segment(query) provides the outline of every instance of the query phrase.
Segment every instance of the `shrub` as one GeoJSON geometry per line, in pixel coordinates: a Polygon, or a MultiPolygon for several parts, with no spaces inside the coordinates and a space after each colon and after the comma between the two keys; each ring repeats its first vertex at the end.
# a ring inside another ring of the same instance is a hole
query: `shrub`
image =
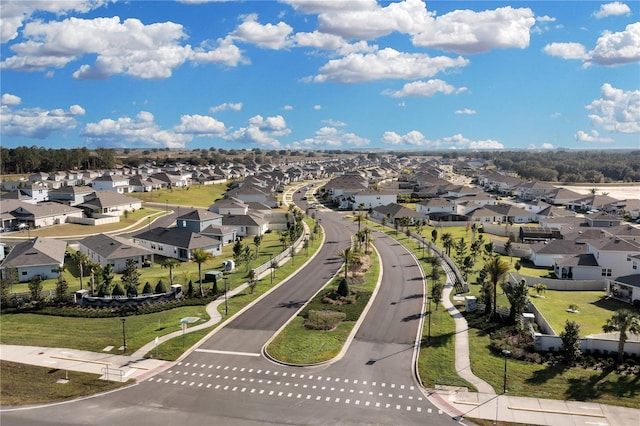
{"type": "Polygon", "coordinates": [[[343,297],[344,297],[348,296],[350,292],[347,280],[344,278],[342,278],[339,283],[338,286],[337,290],[337,294],[343,297]]]}
{"type": "Polygon", "coordinates": [[[114,296],[123,296],[126,294],[120,285],[121,284],[116,284],[113,289],[111,295],[114,296]]]}
{"type": "Polygon", "coordinates": [[[151,294],[153,293],[153,289],[149,282],[147,281],[145,284],[145,285],[142,292],[144,294],[151,294]]]}
{"type": "Polygon", "coordinates": [[[166,293],[167,291],[166,287],[163,281],[161,280],[159,280],[155,288],[155,293],[158,294],[166,293]]]}
{"type": "Polygon", "coordinates": [[[346,319],[346,314],[342,312],[330,311],[309,311],[308,316],[304,324],[306,328],[314,330],[331,330],[337,327],[340,323],[346,319]]]}

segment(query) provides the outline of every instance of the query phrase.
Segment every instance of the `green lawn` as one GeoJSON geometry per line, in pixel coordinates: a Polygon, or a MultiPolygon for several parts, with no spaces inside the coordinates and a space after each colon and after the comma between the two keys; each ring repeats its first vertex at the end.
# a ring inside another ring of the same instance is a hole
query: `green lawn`
{"type": "Polygon", "coordinates": [[[531,300],[542,313],[558,335],[564,330],[566,319],[575,322],[580,326],[580,332],[581,336],[603,333],[602,327],[615,311],[624,308],[629,308],[628,304],[617,300],[605,298],[603,291],[555,291],[547,290],[541,298],[531,296],[531,300]],[[577,304],[579,312],[575,313],[567,312],[569,304],[577,304]]]}
{"type": "Polygon", "coordinates": [[[145,202],[164,204],[170,206],[186,206],[183,208],[194,207],[207,208],[217,200],[222,198],[229,186],[226,182],[221,184],[205,185],[195,185],[185,188],[177,188],[156,190],[151,192],[139,192],[128,194],[128,195],[139,199],[145,202]]]}
{"type": "Polygon", "coordinates": [[[335,357],[342,349],[355,324],[369,301],[379,279],[380,271],[379,259],[376,251],[370,253],[371,266],[364,276],[365,280],[364,284],[350,287],[357,290],[360,295],[354,305],[329,306],[321,301],[328,288],[336,288],[342,275],[340,274],[311,300],[305,307],[278,335],[267,347],[268,353],[274,358],[283,362],[295,364],[311,364],[326,361],[335,357]],[[340,323],[336,329],[328,331],[311,330],[304,327],[304,314],[309,310],[338,310],[347,313],[347,320],[340,323]]]}
{"type": "Polygon", "coordinates": [[[86,395],[109,391],[123,386],[128,383],[110,382],[99,379],[99,375],[72,371],[66,372],[62,370],[16,363],[8,361],[0,361],[0,374],[2,378],[2,385],[0,389],[0,405],[4,406],[45,403],[72,399],[86,395]],[[68,378],[68,382],[64,384],[56,383],[60,379],[68,378]]]}

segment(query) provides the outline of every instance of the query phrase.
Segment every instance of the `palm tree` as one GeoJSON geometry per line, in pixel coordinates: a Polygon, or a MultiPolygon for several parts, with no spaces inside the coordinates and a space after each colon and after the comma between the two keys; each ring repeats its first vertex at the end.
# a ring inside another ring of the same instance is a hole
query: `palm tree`
{"type": "Polygon", "coordinates": [[[493,310],[492,315],[495,316],[496,312],[496,307],[497,293],[498,283],[503,276],[510,270],[510,266],[507,262],[503,261],[500,257],[497,256],[492,258],[486,263],[485,267],[489,276],[490,282],[492,287],[493,295],[493,301],[492,306],[493,310]]]}
{"type": "Polygon", "coordinates": [[[344,260],[345,264],[345,277],[343,278],[347,279],[348,268],[349,266],[349,262],[353,260],[355,255],[352,251],[351,247],[348,247],[343,250],[339,250],[338,255],[344,260]]]}
{"type": "Polygon", "coordinates": [[[445,249],[447,256],[449,256],[454,243],[454,241],[451,233],[447,232],[446,232],[442,234],[441,239],[442,244],[444,249],[445,249]]]}
{"type": "Polygon", "coordinates": [[[162,268],[167,268],[169,269],[170,277],[170,286],[174,285],[173,284],[173,279],[174,277],[173,273],[173,269],[181,266],[182,262],[175,258],[168,257],[160,263],[162,268]]]}
{"type": "Polygon", "coordinates": [[[83,281],[84,265],[86,265],[89,261],[89,259],[88,255],[78,250],[74,253],[72,255],[72,259],[77,265],[79,270],[80,276],[80,289],[83,289],[83,281]]]}
{"type": "Polygon", "coordinates": [[[192,251],[191,260],[198,264],[198,269],[199,285],[200,289],[201,297],[204,297],[204,292],[202,287],[201,266],[204,263],[212,259],[213,259],[213,254],[201,248],[198,248],[192,251]]]}
{"type": "Polygon", "coordinates": [[[361,225],[364,218],[363,214],[361,213],[360,213],[355,216],[355,220],[358,224],[358,232],[362,231],[361,230],[361,225]]]}
{"type": "Polygon", "coordinates": [[[636,334],[640,334],[640,316],[636,313],[628,309],[620,309],[614,313],[612,317],[608,319],[606,324],[603,327],[604,333],[619,332],[618,353],[618,363],[622,363],[624,352],[624,346],[628,337],[627,333],[636,334]]]}

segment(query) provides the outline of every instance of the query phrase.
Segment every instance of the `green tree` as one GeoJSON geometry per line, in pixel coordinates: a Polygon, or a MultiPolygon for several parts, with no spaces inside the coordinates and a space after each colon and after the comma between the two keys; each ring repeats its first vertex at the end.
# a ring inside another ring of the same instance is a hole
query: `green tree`
{"type": "Polygon", "coordinates": [[[517,318],[521,316],[529,302],[527,281],[523,279],[518,282],[513,284],[510,283],[504,286],[503,289],[510,303],[510,318],[511,322],[515,323],[517,318]]]}
{"type": "Polygon", "coordinates": [[[435,308],[437,312],[438,308],[438,307],[442,300],[443,295],[444,285],[443,283],[438,281],[434,281],[432,285],[431,299],[435,304],[435,308]]]}
{"type": "Polygon", "coordinates": [[[162,294],[167,292],[167,288],[162,279],[160,279],[157,284],[155,288],[155,294],[162,294]]]}
{"type": "Polygon", "coordinates": [[[137,264],[134,258],[126,259],[125,267],[122,273],[122,283],[126,291],[128,296],[137,296],[137,288],[139,284],[140,273],[137,268],[137,264]]]}
{"type": "Polygon", "coordinates": [[[289,240],[290,233],[286,230],[282,230],[279,234],[279,241],[281,242],[283,250],[286,249],[287,243],[289,240]]]}
{"type": "Polygon", "coordinates": [[[338,251],[338,256],[342,258],[345,263],[344,270],[345,274],[344,278],[348,280],[348,270],[350,262],[355,259],[355,254],[352,250],[351,247],[348,247],[343,250],[338,251]]]}
{"type": "Polygon", "coordinates": [[[111,293],[112,296],[124,296],[125,294],[125,292],[119,283],[116,283],[111,293]]]}
{"type": "Polygon", "coordinates": [[[179,260],[175,258],[167,257],[169,258],[164,259],[160,264],[162,268],[166,268],[169,269],[170,286],[174,285],[174,278],[173,271],[175,268],[179,268],[182,264],[183,263],[179,260]]]}
{"type": "Polygon", "coordinates": [[[451,233],[447,232],[444,232],[441,237],[441,241],[442,245],[446,252],[447,256],[450,256],[451,250],[454,244],[454,241],[451,233]]]}
{"type": "Polygon", "coordinates": [[[511,240],[508,240],[504,245],[504,249],[506,254],[508,255],[510,259],[510,263],[512,263],[512,259],[513,247],[511,240]]]}
{"type": "Polygon", "coordinates": [[[254,269],[251,269],[248,274],[247,276],[248,280],[248,286],[250,294],[254,294],[255,288],[258,282],[257,275],[254,269]]]}
{"type": "Polygon", "coordinates": [[[547,288],[548,287],[544,284],[540,283],[536,283],[533,287],[539,297],[546,292],[547,288]]]}
{"type": "Polygon", "coordinates": [[[603,327],[603,331],[606,333],[619,332],[618,353],[618,363],[622,363],[624,354],[624,347],[628,337],[628,333],[635,334],[640,334],[640,316],[636,313],[628,309],[620,309],[614,313],[612,317],[608,319],[606,323],[603,327]]]}
{"type": "Polygon", "coordinates": [[[438,238],[438,233],[437,229],[434,228],[431,233],[432,242],[435,244],[438,238]]]}
{"type": "Polygon", "coordinates": [[[560,335],[562,342],[563,351],[565,363],[570,366],[574,366],[581,356],[580,343],[580,325],[572,321],[566,320],[564,331],[560,335]]]}
{"type": "Polygon", "coordinates": [[[501,258],[497,256],[491,258],[488,263],[484,264],[489,278],[489,281],[492,287],[493,296],[492,305],[492,315],[495,316],[496,315],[497,301],[497,292],[498,284],[500,280],[510,269],[510,265],[501,259],[501,258]]]}
{"type": "Polygon", "coordinates": [[[205,250],[201,248],[197,248],[192,251],[192,255],[191,260],[197,263],[198,267],[199,289],[201,297],[204,297],[204,291],[202,285],[202,273],[201,275],[202,264],[208,261],[213,259],[212,253],[205,250]]]}
{"type": "Polygon", "coordinates": [[[76,263],[80,276],[80,289],[83,289],[83,284],[84,266],[88,264],[89,260],[88,256],[84,253],[78,250],[72,254],[71,259],[76,263]]]}
{"type": "Polygon", "coordinates": [[[345,297],[349,295],[350,291],[347,279],[343,277],[343,278],[340,279],[337,290],[337,294],[342,297],[345,297]]]}
{"type": "Polygon", "coordinates": [[[107,264],[102,270],[102,276],[103,284],[106,285],[106,288],[109,289],[115,277],[115,276],[112,264],[107,264]]]}
{"type": "Polygon", "coordinates": [[[259,256],[259,251],[262,240],[262,236],[260,235],[256,235],[253,239],[253,243],[255,247],[255,258],[257,259],[259,256]]]}
{"type": "Polygon", "coordinates": [[[233,247],[233,257],[235,262],[237,266],[240,266],[242,259],[243,254],[244,246],[241,240],[239,238],[235,243],[233,247]]]}
{"type": "Polygon", "coordinates": [[[42,299],[42,291],[43,287],[41,275],[35,275],[29,282],[28,287],[30,292],[31,300],[37,302],[42,299]]]}
{"type": "Polygon", "coordinates": [[[150,283],[147,281],[144,286],[142,292],[142,294],[153,294],[153,289],[150,283]]]}

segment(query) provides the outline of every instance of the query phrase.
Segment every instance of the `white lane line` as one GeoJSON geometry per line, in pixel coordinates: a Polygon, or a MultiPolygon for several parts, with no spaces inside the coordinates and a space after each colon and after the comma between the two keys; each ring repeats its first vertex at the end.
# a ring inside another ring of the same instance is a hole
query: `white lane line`
{"type": "Polygon", "coordinates": [[[212,350],[206,349],[196,349],[195,352],[199,352],[217,354],[230,355],[243,356],[258,357],[261,355],[258,353],[239,352],[233,351],[212,350]]]}

